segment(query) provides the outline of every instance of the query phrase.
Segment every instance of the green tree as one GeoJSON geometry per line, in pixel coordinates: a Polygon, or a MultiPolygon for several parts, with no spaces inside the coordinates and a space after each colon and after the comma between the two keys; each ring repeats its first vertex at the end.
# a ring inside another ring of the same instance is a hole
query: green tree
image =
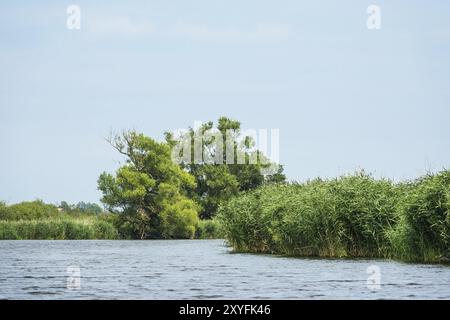
{"type": "Polygon", "coordinates": [[[171,133],[166,132],[166,141],[172,148],[173,154],[181,159],[180,166],[195,177],[196,187],[188,194],[200,204],[201,208],[200,217],[205,218],[210,218],[214,216],[220,203],[243,191],[254,189],[265,183],[281,183],[285,181],[282,166],[276,166],[275,172],[268,170],[274,167],[262,152],[255,148],[255,141],[249,136],[242,137],[241,122],[224,117],[220,117],[215,128],[212,121],[205,123],[198,129],[189,128],[188,132],[176,137],[171,133]],[[179,145],[186,145],[190,145],[190,153],[187,157],[184,153],[189,149],[182,150],[179,145]],[[198,161],[199,152],[195,145],[199,140],[202,161],[198,161]],[[239,157],[245,161],[238,161],[239,157]]]}
{"type": "Polygon", "coordinates": [[[195,179],[178,165],[172,162],[170,146],[166,143],[156,141],[134,131],[129,131],[109,139],[110,144],[120,153],[126,157],[126,163],[118,169],[115,175],[102,173],[98,181],[98,188],[103,194],[102,201],[110,211],[121,213],[122,227],[127,228],[133,233],[133,237],[142,239],[151,238],[188,238],[193,237],[198,218],[196,203],[186,197],[186,193],[195,187],[195,179]]]}
{"type": "Polygon", "coordinates": [[[72,208],[66,201],[61,201],[60,205],[59,207],[65,212],[69,212],[73,209],[72,208]]]}
{"type": "Polygon", "coordinates": [[[88,213],[99,214],[103,212],[102,208],[98,205],[99,204],[86,202],[81,201],[80,203],[79,201],[75,207],[76,210],[82,213],[88,213]]]}

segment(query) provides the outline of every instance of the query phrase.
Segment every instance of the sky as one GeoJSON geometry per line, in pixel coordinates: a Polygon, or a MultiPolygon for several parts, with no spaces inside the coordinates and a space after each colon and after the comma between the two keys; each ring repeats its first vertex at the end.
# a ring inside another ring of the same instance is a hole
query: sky
{"type": "Polygon", "coordinates": [[[50,203],[88,201],[98,203],[101,195],[97,188],[97,178],[103,171],[114,172],[124,160],[104,139],[112,133],[132,128],[162,141],[164,131],[193,126],[196,121],[207,121],[226,116],[242,121],[242,128],[280,129],[280,159],[290,180],[304,181],[316,177],[336,177],[362,168],[376,175],[398,180],[412,179],[424,173],[450,167],[450,2],[417,0],[378,1],[220,0],[77,1],[0,1],[0,200],[12,203],[40,198],[50,203]],[[369,29],[367,8],[374,4],[381,9],[380,29],[369,29]],[[80,29],[68,29],[68,5],[77,5],[80,9],[80,29]]]}

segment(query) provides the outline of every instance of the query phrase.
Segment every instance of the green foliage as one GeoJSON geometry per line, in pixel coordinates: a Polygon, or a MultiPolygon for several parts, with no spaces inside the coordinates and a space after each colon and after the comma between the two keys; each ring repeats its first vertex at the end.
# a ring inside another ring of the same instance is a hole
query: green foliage
{"type": "Polygon", "coordinates": [[[181,150],[174,148],[178,143],[187,143],[190,148],[190,157],[183,154],[181,166],[195,177],[196,188],[189,193],[190,197],[201,205],[200,216],[207,219],[214,216],[220,204],[241,192],[254,189],[265,183],[281,183],[285,181],[285,177],[283,173],[283,169],[280,165],[274,173],[269,170],[273,166],[261,151],[255,149],[255,143],[251,137],[247,136],[241,139],[241,123],[225,117],[220,117],[215,128],[212,121],[206,123],[196,130],[190,128],[187,134],[175,138],[171,133],[166,133],[166,141],[173,149],[174,154],[181,157],[181,150]],[[194,142],[200,138],[203,157],[201,163],[196,162],[194,142]],[[234,149],[233,159],[227,159],[227,145],[234,149]],[[239,163],[238,154],[242,155],[246,163],[239,163]],[[251,158],[256,159],[255,163],[250,161],[251,158]]]}
{"type": "Polygon", "coordinates": [[[192,239],[195,234],[195,230],[199,219],[198,218],[197,207],[192,201],[185,199],[179,199],[178,201],[167,203],[161,213],[164,238],[173,239],[192,239]]]}
{"type": "Polygon", "coordinates": [[[345,236],[342,240],[342,244],[349,256],[382,257],[390,256],[390,244],[387,231],[397,224],[396,207],[400,198],[398,191],[390,181],[386,180],[376,180],[362,173],[355,176],[344,177],[340,179],[331,181],[329,192],[334,196],[333,202],[336,218],[342,227],[342,231],[345,236]]]}
{"type": "Polygon", "coordinates": [[[220,222],[216,219],[205,219],[199,221],[197,226],[195,238],[200,239],[219,239],[223,237],[221,230],[220,222]]]}
{"type": "Polygon", "coordinates": [[[67,213],[76,214],[101,214],[103,211],[101,207],[97,204],[95,203],[83,202],[79,202],[75,205],[71,205],[66,202],[67,201],[62,201],[59,207],[61,209],[65,212],[67,213]]]}
{"type": "Polygon", "coordinates": [[[376,257],[387,258],[391,257],[417,261],[436,261],[449,256],[450,219],[449,210],[449,170],[420,180],[412,184],[395,184],[385,179],[377,180],[363,172],[331,180],[316,179],[303,184],[279,185],[265,186],[253,191],[244,193],[221,205],[218,216],[226,239],[236,251],[275,253],[299,256],[348,257],[376,257]]]}
{"type": "Polygon", "coordinates": [[[0,220],[25,220],[40,219],[56,217],[60,215],[56,206],[43,203],[40,199],[32,202],[24,202],[7,206],[4,204],[0,206],[0,220]]]}
{"type": "Polygon", "coordinates": [[[59,215],[60,217],[75,218],[82,218],[88,216],[104,216],[108,215],[106,211],[105,213],[102,208],[98,204],[94,203],[85,202],[81,201],[76,204],[70,204],[65,201],[61,201],[60,205],[58,207],[59,215]]]}
{"type": "Polygon", "coordinates": [[[194,191],[190,192],[190,196],[201,206],[201,218],[208,218],[212,216],[221,202],[226,200],[239,193],[239,183],[235,175],[231,174],[227,166],[223,166],[208,164],[202,165],[190,165],[190,171],[193,176],[196,177],[197,187],[194,191]]]}
{"type": "Polygon", "coordinates": [[[405,260],[412,261],[420,261],[431,262],[450,258],[450,169],[435,175],[428,175],[408,185],[404,186],[406,196],[400,205],[399,213],[400,211],[401,222],[399,226],[391,235],[394,249],[396,255],[405,260]]]}
{"type": "Polygon", "coordinates": [[[4,220],[0,221],[0,240],[25,240],[29,239],[38,240],[70,240],[93,239],[118,239],[117,230],[109,222],[92,219],[77,220],[64,218],[64,219],[27,220],[8,221],[4,220]]]}
{"type": "Polygon", "coordinates": [[[110,140],[111,145],[126,157],[126,164],[117,170],[115,176],[104,172],[98,180],[98,187],[103,193],[102,201],[110,211],[122,214],[122,218],[116,221],[119,225],[119,233],[131,232],[131,237],[143,239],[156,238],[172,238],[176,237],[189,238],[194,235],[197,216],[197,208],[194,202],[186,197],[186,192],[195,188],[195,181],[193,177],[179,166],[172,162],[170,146],[166,143],[161,143],[133,131],[123,133],[110,140]]]}
{"type": "Polygon", "coordinates": [[[39,200],[31,202],[24,202],[8,206],[3,203],[0,206],[0,239],[72,239],[114,239],[118,238],[118,233],[112,221],[115,219],[113,214],[103,214],[99,215],[92,213],[82,213],[76,210],[68,212],[59,212],[57,207],[52,205],[46,204],[39,200]]]}

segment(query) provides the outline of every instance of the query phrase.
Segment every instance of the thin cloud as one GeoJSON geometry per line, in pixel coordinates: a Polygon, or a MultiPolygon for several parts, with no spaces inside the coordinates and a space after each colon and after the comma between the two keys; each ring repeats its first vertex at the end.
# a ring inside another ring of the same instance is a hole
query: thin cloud
{"type": "Polygon", "coordinates": [[[178,23],[169,30],[169,34],[173,36],[203,39],[249,39],[253,38],[258,39],[279,39],[288,38],[291,32],[290,27],[283,25],[259,25],[249,29],[245,29],[233,27],[226,27],[216,28],[205,25],[195,25],[182,23],[178,23]]]}
{"type": "Polygon", "coordinates": [[[145,36],[152,35],[162,37],[171,37],[182,38],[218,40],[229,39],[285,39],[289,37],[291,33],[290,27],[285,25],[269,24],[262,24],[248,28],[226,27],[212,27],[207,25],[195,24],[188,24],[179,22],[164,28],[156,28],[150,21],[132,19],[128,17],[110,17],[108,18],[85,19],[86,29],[90,32],[97,35],[145,36]]]}
{"type": "Polygon", "coordinates": [[[103,18],[90,20],[86,18],[86,26],[87,30],[95,34],[104,35],[114,35],[133,36],[137,36],[150,35],[155,33],[155,30],[152,24],[147,21],[140,21],[134,20],[128,17],[115,17],[113,18],[103,18]]]}

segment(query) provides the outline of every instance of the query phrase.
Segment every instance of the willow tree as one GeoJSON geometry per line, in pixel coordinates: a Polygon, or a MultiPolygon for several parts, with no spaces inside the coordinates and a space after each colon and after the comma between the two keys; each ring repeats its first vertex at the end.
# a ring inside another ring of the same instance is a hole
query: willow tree
{"type": "Polygon", "coordinates": [[[128,131],[110,138],[109,142],[118,152],[126,157],[126,163],[119,168],[115,174],[102,173],[98,180],[98,188],[103,194],[101,201],[106,205],[107,209],[120,214],[121,228],[126,228],[136,238],[144,239],[149,238],[193,238],[198,220],[197,205],[185,196],[186,192],[195,188],[195,180],[192,175],[185,171],[171,160],[171,150],[168,144],[163,142],[158,142],[134,131],[128,131]]]}

